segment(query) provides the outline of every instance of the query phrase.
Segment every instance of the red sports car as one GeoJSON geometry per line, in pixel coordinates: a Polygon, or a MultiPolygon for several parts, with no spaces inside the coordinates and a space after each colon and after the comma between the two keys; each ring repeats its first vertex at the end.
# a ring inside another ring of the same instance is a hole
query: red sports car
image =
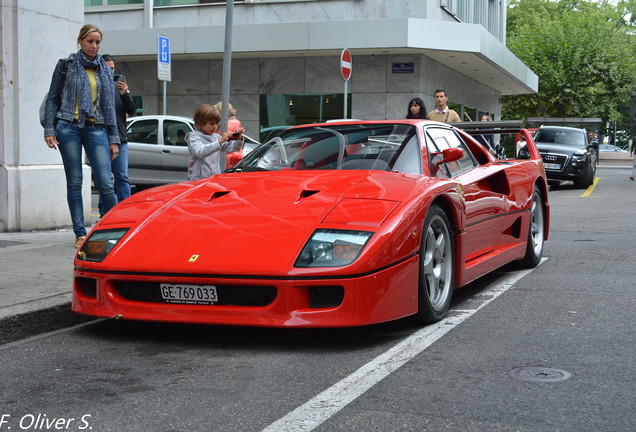
{"type": "Polygon", "coordinates": [[[548,193],[542,160],[528,132],[522,129],[528,148],[527,159],[498,160],[466,132],[450,125],[424,120],[329,122],[295,127],[254,150],[235,167],[210,178],[158,187],[140,192],[123,201],[97,223],[78,252],[74,265],[73,310],[81,314],[136,320],[262,326],[333,327],[366,325],[412,316],[425,323],[441,320],[448,311],[453,290],[507,263],[517,261],[526,266],[536,266],[541,259],[549,227],[548,193]]]}

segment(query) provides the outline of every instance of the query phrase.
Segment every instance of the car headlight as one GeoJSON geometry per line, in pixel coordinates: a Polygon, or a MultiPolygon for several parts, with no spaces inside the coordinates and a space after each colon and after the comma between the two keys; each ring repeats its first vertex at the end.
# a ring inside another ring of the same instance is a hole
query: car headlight
{"type": "Polygon", "coordinates": [[[94,231],[84,243],[77,255],[78,259],[86,261],[99,262],[103,261],[108,254],[120,240],[128,230],[128,228],[122,229],[111,229],[94,231]]]}
{"type": "Polygon", "coordinates": [[[582,153],[574,153],[572,157],[572,160],[576,162],[581,162],[586,160],[587,156],[586,154],[582,153]]]}
{"type": "Polygon", "coordinates": [[[314,232],[309,240],[303,248],[293,267],[335,267],[348,265],[356,259],[373,233],[371,232],[346,230],[326,229],[319,229],[314,232]]]}

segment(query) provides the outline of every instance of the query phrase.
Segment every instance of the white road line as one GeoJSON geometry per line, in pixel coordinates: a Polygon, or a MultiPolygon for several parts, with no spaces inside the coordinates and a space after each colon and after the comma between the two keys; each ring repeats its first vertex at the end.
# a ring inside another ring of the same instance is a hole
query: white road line
{"type": "Polygon", "coordinates": [[[485,300],[471,309],[450,310],[458,314],[448,317],[433,325],[426,326],[360,368],[350,375],[265,428],[262,432],[299,431],[311,431],[330,418],[347,405],[442,337],[514,285],[520,279],[533,270],[533,269],[511,272],[496,285],[480,294],[485,300]]]}

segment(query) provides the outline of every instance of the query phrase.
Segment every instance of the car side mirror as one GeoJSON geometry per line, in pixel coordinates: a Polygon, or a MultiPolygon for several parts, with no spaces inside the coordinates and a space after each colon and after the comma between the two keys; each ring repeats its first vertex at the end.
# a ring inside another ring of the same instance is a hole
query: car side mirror
{"type": "Polygon", "coordinates": [[[437,165],[454,161],[461,159],[464,155],[463,149],[459,148],[448,148],[450,149],[445,149],[440,152],[432,153],[431,156],[442,155],[442,159],[436,162],[437,165]]]}

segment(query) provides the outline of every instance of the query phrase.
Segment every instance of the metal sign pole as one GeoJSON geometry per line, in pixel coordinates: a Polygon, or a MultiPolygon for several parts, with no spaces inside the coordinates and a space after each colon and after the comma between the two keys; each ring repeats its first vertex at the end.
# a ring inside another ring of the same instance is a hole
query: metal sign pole
{"type": "Polygon", "coordinates": [[[163,114],[165,117],[166,113],[167,97],[167,81],[165,80],[163,80],[163,114]]]}
{"type": "Polygon", "coordinates": [[[348,109],[348,96],[347,98],[348,92],[348,82],[346,79],[344,82],[344,113],[343,118],[345,119],[349,118],[347,117],[348,109]]]}
{"type": "MultiPolygon", "coordinates": [[[[223,75],[222,80],[222,101],[221,124],[221,132],[226,132],[228,128],[229,110],[229,103],[231,76],[232,44],[233,11],[234,7],[234,0],[227,0],[226,5],[225,40],[224,45],[223,75]]],[[[222,152],[222,155],[220,163],[222,171],[226,169],[226,161],[225,152],[222,152]]]]}

